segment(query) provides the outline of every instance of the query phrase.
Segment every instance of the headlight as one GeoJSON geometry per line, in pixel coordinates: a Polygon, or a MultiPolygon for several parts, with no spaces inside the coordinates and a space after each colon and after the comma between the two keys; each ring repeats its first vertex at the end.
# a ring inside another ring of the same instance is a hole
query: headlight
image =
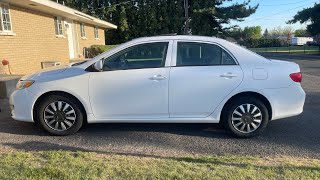
{"type": "Polygon", "coordinates": [[[17,89],[22,89],[30,87],[34,82],[35,81],[27,80],[21,80],[17,83],[16,88],[17,89]]]}

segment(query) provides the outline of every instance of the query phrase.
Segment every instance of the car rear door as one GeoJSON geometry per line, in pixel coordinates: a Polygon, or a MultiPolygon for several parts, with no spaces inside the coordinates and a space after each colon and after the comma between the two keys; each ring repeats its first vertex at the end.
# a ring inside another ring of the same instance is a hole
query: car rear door
{"type": "Polygon", "coordinates": [[[173,60],[171,65],[169,87],[169,108],[170,118],[177,118],[181,117],[194,118],[200,118],[209,116],[224,98],[241,83],[243,76],[242,70],[233,56],[223,47],[217,44],[205,42],[174,41],[174,49],[173,60]]]}
{"type": "Polygon", "coordinates": [[[92,72],[89,81],[89,89],[90,101],[94,116],[99,119],[111,119],[115,120],[120,119],[138,119],[167,118],[169,117],[168,108],[168,89],[169,69],[166,65],[166,63],[170,63],[173,41],[162,41],[158,42],[149,42],[137,44],[124,49],[110,57],[107,57],[104,61],[104,72],[92,72]]]}

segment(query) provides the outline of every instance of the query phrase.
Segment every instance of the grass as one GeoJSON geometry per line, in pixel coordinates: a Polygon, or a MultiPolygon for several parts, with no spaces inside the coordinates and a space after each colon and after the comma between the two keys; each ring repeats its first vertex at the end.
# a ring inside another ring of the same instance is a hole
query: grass
{"type": "Polygon", "coordinates": [[[148,157],[124,155],[106,154],[101,154],[89,152],[46,151],[42,152],[19,152],[4,152],[0,153],[0,179],[235,179],[239,180],[244,179],[320,179],[320,160],[314,159],[310,159],[283,157],[262,157],[236,156],[211,156],[167,158],[163,157],[148,157]]]}
{"type": "Polygon", "coordinates": [[[257,52],[278,52],[295,53],[310,53],[314,54],[315,53],[319,53],[319,47],[317,46],[292,46],[288,47],[277,47],[259,48],[248,48],[251,50],[257,52]]]}

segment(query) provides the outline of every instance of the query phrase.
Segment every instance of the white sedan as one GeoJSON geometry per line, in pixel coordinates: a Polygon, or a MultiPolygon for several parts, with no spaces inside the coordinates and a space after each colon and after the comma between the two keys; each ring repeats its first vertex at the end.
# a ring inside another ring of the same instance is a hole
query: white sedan
{"type": "Polygon", "coordinates": [[[88,61],[80,63],[39,72],[25,76],[18,82],[16,91],[10,96],[10,103],[12,111],[12,117],[17,120],[39,123],[48,132],[55,135],[68,135],[77,132],[85,122],[92,123],[124,122],[129,123],[222,123],[230,133],[238,137],[251,137],[260,133],[267,125],[269,121],[297,115],[302,113],[305,100],[305,93],[300,84],[302,77],[299,66],[295,63],[275,60],[269,60],[235,44],[218,38],[194,36],[157,36],[137,39],[127,42],[88,61]]]}

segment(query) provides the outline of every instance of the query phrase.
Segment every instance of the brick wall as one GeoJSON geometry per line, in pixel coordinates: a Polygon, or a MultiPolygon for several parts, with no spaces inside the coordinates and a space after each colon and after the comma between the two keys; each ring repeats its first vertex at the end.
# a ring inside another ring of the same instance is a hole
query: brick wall
{"type": "MultiPolygon", "coordinates": [[[[10,11],[14,36],[6,36],[0,35],[0,60],[5,59],[9,60],[12,74],[27,74],[41,69],[41,61],[55,60],[65,64],[70,62],[69,54],[69,50],[67,37],[61,37],[57,37],[55,33],[54,16],[49,15],[20,7],[10,5],[10,11]]],[[[95,44],[105,44],[104,34],[104,30],[99,29],[99,40],[94,38],[94,27],[86,24],[85,27],[87,36],[86,40],[81,38],[80,29],[80,25],[78,22],[74,22],[77,29],[75,34],[76,38],[75,45],[78,58],[82,58],[79,54],[83,54],[83,47],[88,47],[95,44]]],[[[8,69],[0,64],[0,74],[7,73],[8,75],[8,69]]],[[[66,33],[64,29],[64,35],[66,36],[66,33]]]]}
{"type": "MultiPolygon", "coordinates": [[[[0,59],[8,59],[10,64],[12,73],[17,74],[26,74],[41,69],[41,61],[50,60],[57,60],[63,63],[69,63],[69,56],[68,43],[66,38],[57,38],[55,34],[54,17],[49,15],[44,14],[19,7],[17,7],[10,5],[10,10],[13,32],[17,35],[11,36],[0,36],[0,59]]],[[[0,66],[0,72],[8,72],[6,67],[0,66]]]]}
{"type": "Polygon", "coordinates": [[[81,37],[80,24],[79,22],[75,22],[76,32],[77,37],[76,38],[78,41],[79,42],[78,47],[78,54],[80,55],[79,58],[83,58],[83,51],[84,47],[89,47],[92,45],[105,45],[105,37],[104,30],[99,28],[98,31],[99,35],[99,39],[95,39],[94,32],[94,26],[88,24],[84,24],[85,28],[86,35],[86,39],[81,37]]]}

